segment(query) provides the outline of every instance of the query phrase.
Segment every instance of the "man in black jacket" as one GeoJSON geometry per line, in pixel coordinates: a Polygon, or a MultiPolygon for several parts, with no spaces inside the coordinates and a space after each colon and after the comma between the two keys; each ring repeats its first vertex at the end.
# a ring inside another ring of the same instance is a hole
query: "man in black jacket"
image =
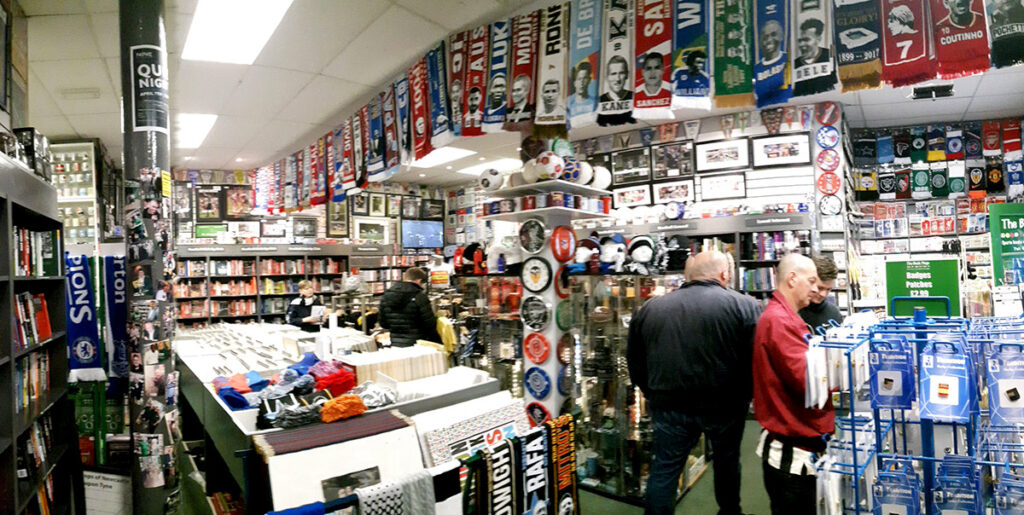
{"type": "Polygon", "coordinates": [[[414,267],[405,271],[402,282],[397,283],[385,292],[380,301],[380,326],[390,331],[391,343],[392,347],[409,347],[414,345],[418,339],[441,343],[437,331],[437,321],[423,287],[428,277],[422,268],[414,267]]]}
{"type": "Polygon", "coordinates": [[[832,327],[833,322],[841,325],[843,317],[838,308],[828,300],[828,296],[835,285],[838,274],[837,266],[831,258],[821,256],[813,258],[817,273],[817,290],[811,293],[811,303],[806,307],[800,310],[798,314],[808,325],[811,329],[813,334],[819,334],[817,330],[823,326],[826,330],[832,327]]]}
{"type": "Polygon", "coordinates": [[[714,452],[714,488],[720,514],[740,514],[740,473],[739,452],[746,416],[752,397],[752,343],[760,309],[755,299],[726,288],[732,281],[732,270],[726,255],[716,251],[699,253],[687,268],[688,282],[675,291],[645,303],[630,322],[627,358],[631,381],[641,389],[650,403],[654,430],[651,470],[646,489],[646,514],[668,514],[674,511],[678,481],[691,449],[703,433],[709,438],[714,452]]]}

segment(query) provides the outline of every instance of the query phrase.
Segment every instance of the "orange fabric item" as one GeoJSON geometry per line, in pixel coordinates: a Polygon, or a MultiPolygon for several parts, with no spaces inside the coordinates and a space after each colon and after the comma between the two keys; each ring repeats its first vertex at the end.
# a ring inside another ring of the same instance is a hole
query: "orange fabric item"
{"type": "Polygon", "coordinates": [[[321,378],[316,381],[315,388],[318,391],[327,389],[333,397],[341,396],[356,386],[356,380],[354,374],[346,370],[339,370],[338,372],[321,378]]]}
{"type": "Polygon", "coordinates": [[[248,384],[247,380],[243,374],[235,374],[229,378],[228,382],[228,386],[234,388],[238,393],[242,394],[249,393],[252,391],[248,384]]]}
{"type": "Polygon", "coordinates": [[[320,413],[322,422],[327,423],[359,415],[368,410],[362,400],[357,395],[344,395],[327,401],[323,406],[320,413]]]}

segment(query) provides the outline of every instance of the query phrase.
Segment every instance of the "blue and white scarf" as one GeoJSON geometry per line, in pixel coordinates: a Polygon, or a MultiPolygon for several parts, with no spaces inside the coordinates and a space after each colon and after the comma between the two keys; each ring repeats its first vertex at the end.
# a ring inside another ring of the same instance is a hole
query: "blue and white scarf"
{"type": "Polygon", "coordinates": [[[484,101],[485,106],[482,123],[482,129],[484,133],[500,132],[504,123],[509,86],[508,73],[510,55],[510,39],[511,23],[507,19],[492,23],[490,33],[491,40],[490,49],[490,64],[489,79],[487,87],[487,97],[484,101]]]}
{"type": "Polygon", "coordinates": [[[367,157],[366,166],[369,177],[369,182],[381,182],[386,179],[384,159],[385,157],[385,138],[384,136],[380,94],[372,96],[368,104],[369,110],[369,126],[368,130],[369,142],[369,146],[367,149],[367,157]]]}
{"type": "Polygon", "coordinates": [[[409,120],[409,87],[407,77],[403,77],[395,81],[394,86],[396,102],[396,111],[399,139],[399,160],[401,165],[407,165],[411,163],[413,159],[411,127],[409,120]]]}
{"type": "Polygon", "coordinates": [[[104,275],[106,306],[107,342],[110,359],[109,367],[111,376],[125,378],[129,377],[129,353],[127,335],[127,272],[124,256],[104,256],[104,275]]]}
{"type": "Polygon", "coordinates": [[[426,54],[429,96],[429,105],[431,121],[431,137],[430,141],[433,148],[440,148],[449,144],[454,140],[454,134],[451,128],[451,118],[448,101],[445,42],[441,41],[426,54]]]}
{"type": "Polygon", "coordinates": [[[103,366],[102,350],[100,346],[97,323],[97,316],[88,258],[83,255],[68,255],[66,257],[66,300],[67,342],[70,360],[68,381],[106,381],[106,376],[103,366]]]}

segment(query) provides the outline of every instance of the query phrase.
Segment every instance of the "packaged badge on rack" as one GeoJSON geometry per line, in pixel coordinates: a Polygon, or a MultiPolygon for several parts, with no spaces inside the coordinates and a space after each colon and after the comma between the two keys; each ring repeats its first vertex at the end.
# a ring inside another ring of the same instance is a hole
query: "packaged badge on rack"
{"type": "Polygon", "coordinates": [[[870,367],[871,405],[874,409],[898,408],[903,409],[910,409],[916,397],[914,374],[914,356],[912,344],[908,343],[905,337],[896,335],[885,339],[874,340],[870,343],[871,349],[869,360],[870,367]]]}
{"type": "Polygon", "coordinates": [[[989,392],[989,398],[990,420],[993,425],[1012,425],[1024,423],[1024,354],[1020,343],[996,343],[993,348],[994,352],[987,360],[987,380],[989,392]]]}
{"type": "Polygon", "coordinates": [[[884,460],[883,469],[873,487],[874,506],[873,515],[919,515],[921,511],[921,482],[913,468],[910,460],[884,460]]]}
{"type": "Polygon", "coordinates": [[[970,420],[970,412],[978,410],[977,384],[974,380],[974,365],[970,355],[966,350],[963,340],[949,338],[949,341],[932,340],[921,353],[921,368],[920,372],[921,398],[919,413],[922,418],[949,422],[966,423],[970,420]]]}

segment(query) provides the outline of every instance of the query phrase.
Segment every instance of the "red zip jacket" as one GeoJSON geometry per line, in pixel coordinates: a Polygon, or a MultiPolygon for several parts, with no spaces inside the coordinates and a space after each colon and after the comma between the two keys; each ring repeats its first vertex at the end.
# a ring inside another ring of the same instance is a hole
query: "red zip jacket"
{"type": "Polygon", "coordinates": [[[782,295],[776,290],[761,316],[755,331],[753,357],[753,393],[755,416],[762,426],[770,432],[781,436],[799,438],[816,438],[834,432],[834,412],[830,403],[823,410],[804,408],[806,365],[805,354],[808,348],[804,335],[809,333],[807,325],[790,306],[782,295]]]}

